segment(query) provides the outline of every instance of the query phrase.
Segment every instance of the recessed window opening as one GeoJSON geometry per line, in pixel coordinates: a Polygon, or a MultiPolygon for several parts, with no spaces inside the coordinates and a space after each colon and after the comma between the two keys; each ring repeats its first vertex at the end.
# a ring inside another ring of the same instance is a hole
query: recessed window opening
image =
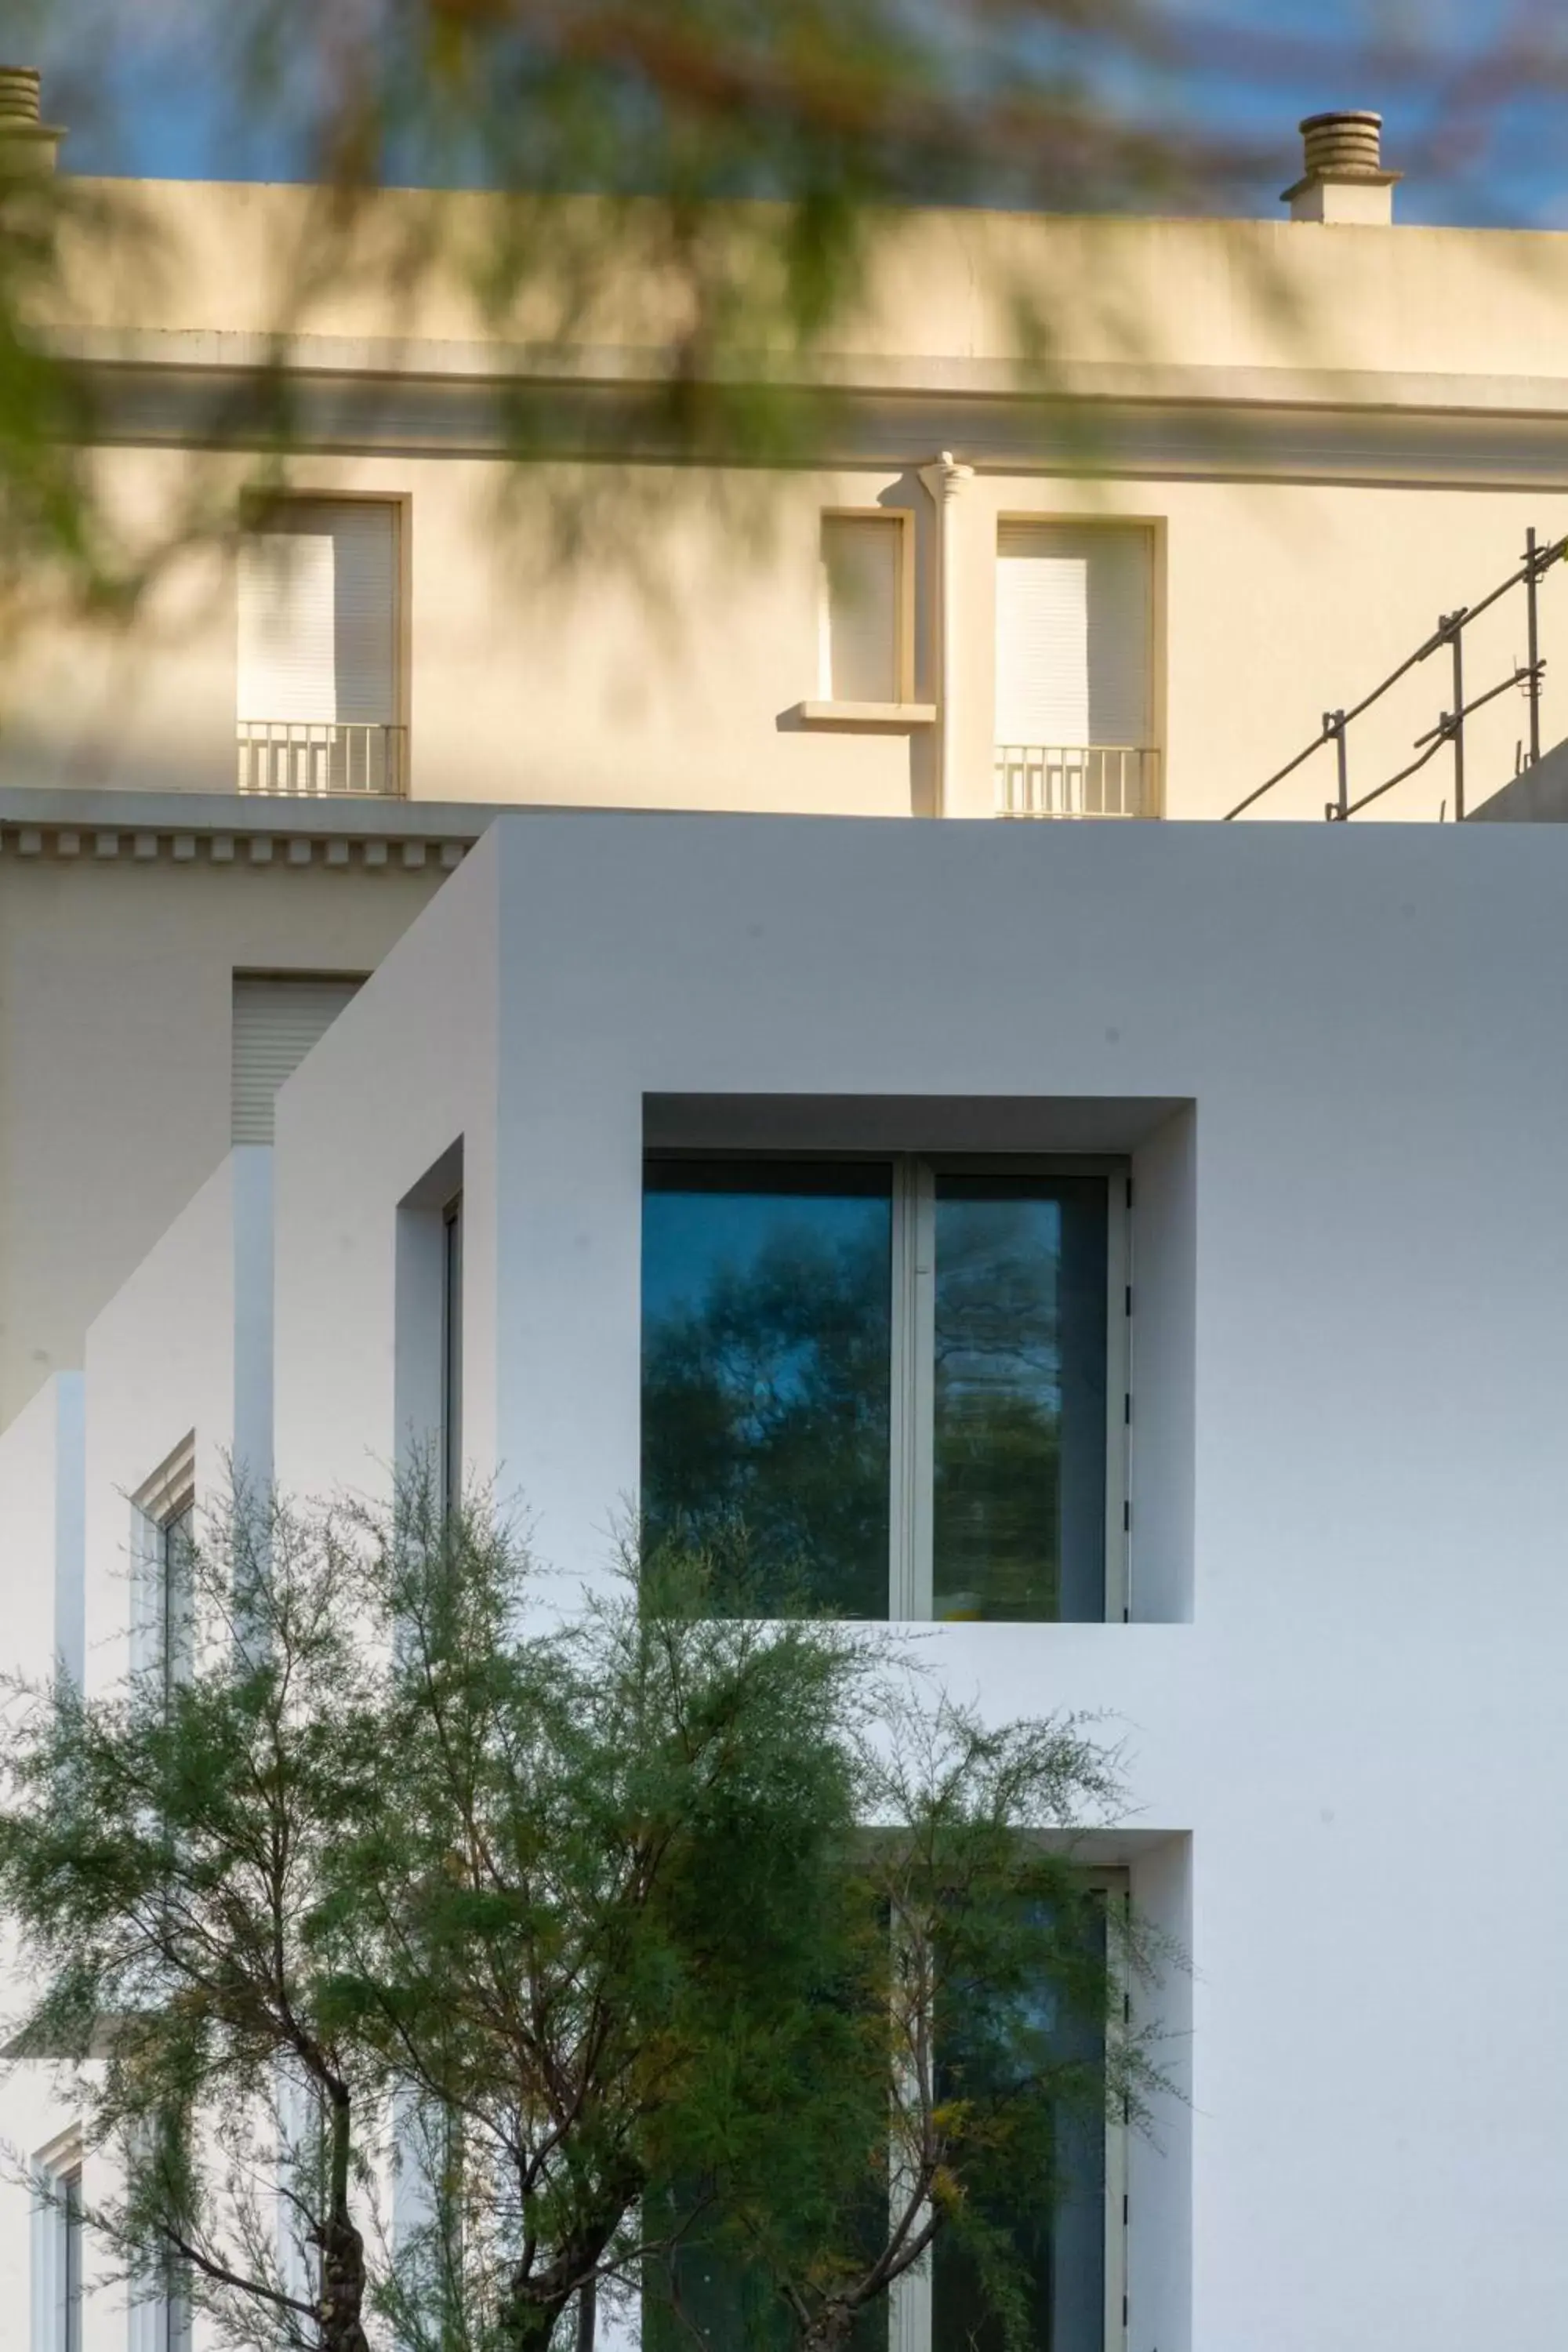
{"type": "Polygon", "coordinates": [[[826,699],[841,703],[894,704],[906,698],[905,521],[898,513],[829,513],[822,519],[820,605],[820,691],[826,699]]]}
{"type": "Polygon", "coordinates": [[[82,2352],[83,2240],[82,2168],[78,2164],[61,2176],[58,2184],[59,2206],[61,2301],[58,2341],[62,2352],[82,2352]]]}
{"type": "Polygon", "coordinates": [[[1152,671],[1152,541],[1142,525],[1010,522],[999,526],[995,585],[995,778],[997,812],[1005,815],[1152,816],[1158,809],[1158,758],[1153,733],[1152,671]]]}
{"type": "Polygon", "coordinates": [[[192,1432],[177,1445],[132,1497],[132,1555],[136,1572],[137,1601],[132,1637],[132,1667],[157,1674],[167,1705],[178,1685],[192,1670],[195,1627],[194,1576],[195,1528],[195,1435],[192,1432]]]}
{"type": "MultiPolygon", "coordinates": [[[[1070,2010],[1044,1972],[1017,1996],[1046,2065],[1072,2069],[1081,2084],[1079,2097],[1060,2103],[1052,2119],[1048,2179],[1006,2181],[984,2218],[1008,2242],[1024,2272],[1028,2344],[1037,2352],[1102,2352],[1124,2341],[1126,2125],[1110,2116],[1105,2096],[1106,2040],[1103,2023],[1070,2010]]],[[[905,2340],[910,2351],[1006,2352],[1005,2330],[987,2304],[973,2252],[957,2236],[944,2233],[936,2242],[928,2279],[919,2282],[905,2340]]],[[[973,2096],[983,2086],[996,2095],[994,2044],[974,2029],[962,1999],[938,2002],[934,2038],[939,2098],[973,2096]]],[[[1125,1876],[1109,1873],[1087,1925],[1100,1969],[1109,1965],[1109,1906],[1128,1903],[1125,1876]]]]}
{"type": "Polygon", "coordinates": [[[195,1496],[186,1497],[159,1528],[159,1619],[157,1633],[162,1675],[166,1704],[172,1702],[176,1686],[190,1672],[194,1612],[193,1576],[195,1528],[195,1496]]]}
{"type": "Polygon", "coordinates": [[[363,984],[362,975],[236,973],[232,981],[231,1038],[231,1140],[235,1145],[270,1144],[274,1141],[276,1097],[279,1090],[363,984]]]}
{"type": "Polygon", "coordinates": [[[193,2330],[191,2306],[185,2291],[184,2269],[179,2258],[172,2252],[166,2253],[160,2265],[160,2294],[155,2315],[155,2352],[190,2352],[193,2330]]]}
{"type": "MultiPolygon", "coordinates": [[[[1021,2061],[1034,2081],[1048,2075],[1066,2089],[1053,2100],[1027,2163],[973,2184],[981,2218],[995,2238],[1009,2247],[1022,2274],[1026,2340],[1033,2352],[1110,2352],[1125,2342],[1127,2125],[1108,2099],[1105,2023],[1063,2000],[1059,1950],[1051,1963],[1052,1922],[1039,1913],[1041,1962],[1012,1996],[1005,2031],[992,2004],[975,2006],[948,1984],[936,1994],[931,2033],[938,2105],[974,2098],[1005,2108],[1021,2061]]],[[[696,2345],[707,2352],[745,2352],[783,2343],[772,2284],[705,2239],[700,2221],[686,2237],[672,2266],[680,2311],[661,2280],[644,2302],[642,2341],[654,2352],[696,2345]]],[[[984,2292],[973,2252],[954,2232],[942,2231],[926,2262],[903,2275],[888,2299],[864,2309],[850,2337],[852,2352],[1006,2352],[1006,2332],[984,2292]]],[[[1081,1923],[1095,1973],[1114,1967],[1110,1910],[1129,1901],[1125,1874],[1106,1872],[1081,1923]]],[[[874,2260],[880,2239],[875,2214],[866,2238],[866,2258],[874,2260]]]]}
{"type": "Polygon", "coordinates": [[[237,581],[237,786],[241,792],[297,795],[403,793],[407,790],[405,730],[400,723],[399,625],[400,512],[394,501],[296,499],[266,509],[240,543],[237,581]]]}
{"type": "Polygon", "coordinates": [[[463,1302],[462,1276],[463,1248],[462,1196],[460,1192],[447,1202],[442,1213],[441,1400],[439,1464],[442,1495],[447,1510],[455,1510],[461,1502],[463,1477],[463,1369],[462,1360],[463,1302]]]}
{"type": "Polygon", "coordinates": [[[863,1618],[1088,1622],[1125,1614],[1126,1370],[1125,1177],[1114,1170],[900,1157],[859,1160],[650,1158],[646,1168],[643,1247],[643,1517],[647,1543],[741,1543],[759,1604],[778,1609],[795,1600],[863,1618]]]}

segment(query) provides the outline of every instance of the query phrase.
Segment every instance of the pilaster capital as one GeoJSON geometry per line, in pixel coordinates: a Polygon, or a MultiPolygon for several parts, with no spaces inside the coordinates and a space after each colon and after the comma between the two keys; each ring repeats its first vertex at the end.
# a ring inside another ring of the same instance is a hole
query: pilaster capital
{"type": "Polygon", "coordinates": [[[920,469],[920,478],[939,507],[952,505],[974,478],[974,468],[970,465],[959,462],[951,451],[943,451],[930,464],[920,469]]]}

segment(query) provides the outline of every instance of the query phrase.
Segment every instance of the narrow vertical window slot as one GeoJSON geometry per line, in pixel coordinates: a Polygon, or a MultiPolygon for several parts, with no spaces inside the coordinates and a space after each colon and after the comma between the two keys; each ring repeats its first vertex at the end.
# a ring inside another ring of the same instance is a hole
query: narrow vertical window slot
{"type": "Polygon", "coordinates": [[[891,1330],[891,1492],[889,1519],[889,1614],[895,1619],[927,1619],[931,1612],[932,1335],[934,1294],[934,1187],[928,1165],[907,1156],[895,1162],[893,1182],[891,1330]]]}
{"type": "Polygon", "coordinates": [[[464,1470],[463,1440],[463,1235],[462,1196],[460,1192],[447,1202],[443,1210],[442,1255],[440,1473],[443,1499],[447,1511],[456,1510],[461,1502],[464,1470]]]}
{"type": "Polygon", "coordinates": [[[1131,1612],[1131,1538],[1130,1520],[1130,1470],[1132,1436],[1131,1395],[1131,1317],[1132,1311],[1131,1186],[1112,1182],[1108,1186],[1106,1250],[1107,1268],[1105,1320],[1107,1339],[1105,1482],[1106,1571],[1105,1615],[1109,1622],[1129,1622],[1131,1612]]]}
{"type": "Polygon", "coordinates": [[[163,1519],[158,1530],[159,1555],[158,1633],[159,1657],[165,1706],[172,1706],[175,1690],[191,1668],[194,1628],[194,1589],[195,1496],[186,1496],[163,1519]]]}
{"type": "Polygon", "coordinates": [[[83,2227],[82,2175],[79,2165],[63,2175],[58,2181],[59,2223],[61,2237],[60,2281],[61,2299],[58,2340],[62,2352],[82,2352],[83,2227]]]}

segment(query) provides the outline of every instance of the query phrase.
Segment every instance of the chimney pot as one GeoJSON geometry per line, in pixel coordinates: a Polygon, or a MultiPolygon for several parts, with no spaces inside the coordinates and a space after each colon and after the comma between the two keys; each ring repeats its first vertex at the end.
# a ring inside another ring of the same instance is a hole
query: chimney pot
{"type": "Polygon", "coordinates": [[[0,140],[5,146],[5,163],[13,167],[53,171],[59,144],[65,134],[61,129],[44,123],[41,118],[41,78],[37,69],[0,64],[0,140]]]}
{"type": "Polygon", "coordinates": [[[1393,220],[1392,189],[1402,175],[1383,169],[1381,152],[1382,115],[1365,110],[1336,110],[1311,114],[1299,124],[1304,145],[1304,175],[1282,194],[1294,220],[1360,225],[1386,225],[1393,220]]]}
{"type": "Polygon", "coordinates": [[[36,69],[0,66],[0,120],[38,121],[41,111],[41,77],[36,69]]]}

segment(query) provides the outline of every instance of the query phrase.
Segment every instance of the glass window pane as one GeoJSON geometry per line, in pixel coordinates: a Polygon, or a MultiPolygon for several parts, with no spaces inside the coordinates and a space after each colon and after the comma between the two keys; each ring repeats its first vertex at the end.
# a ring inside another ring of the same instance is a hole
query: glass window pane
{"type": "Polygon", "coordinates": [[[856,1617],[886,1618],[889,1603],[891,1184],[887,1167],[656,1161],[648,1165],[644,1203],[642,1503],[647,1540],[726,1539],[742,1532],[763,1606],[779,1607],[794,1597],[856,1617]]]}
{"type": "Polygon", "coordinates": [[[942,1175],[937,1179],[935,1206],[933,1613],[939,1619],[1090,1622],[1103,1618],[1105,1603],[1107,1187],[1100,1178],[942,1175]]]}
{"type": "Polygon", "coordinates": [[[60,2185],[63,2205],[61,2222],[63,2240],[62,2288],[63,2324],[63,2352],[81,2352],[82,2332],[82,2246],[83,2217],[81,2172],[77,2168],[67,2175],[60,2185]]]}
{"type": "Polygon", "coordinates": [[[462,1195],[458,1194],[443,1212],[440,1467],[443,1503],[447,1509],[455,1512],[461,1505],[464,1471],[462,1424],[462,1255],[463,1244],[462,1195]]]}
{"type": "Polygon", "coordinates": [[[172,1695],[177,1684],[188,1675],[191,1662],[194,1602],[192,1587],[195,1533],[194,1504],[188,1503],[163,1526],[160,1591],[161,1622],[159,1631],[163,1679],[166,1697],[172,1695]]]}
{"type": "MultiPolygon", "coordinates": [[[[642,2307],[641,2336],[644,2352],[790,2352],[796,2336],[788,2310],[764,2273],[739,2263],[731,2248],[715,2244],[712,2235],[689,2224],[668,2263],[650,2263],[642,2307]]],[[[670,2218],[674,2222],[677,2200],[669,2200],[670,2218]]],[[[663,2218],[650,2199],[658,2227],[663,2218]]]]}
{"type": "MultiPolygon", "coordinates": [[[[1005,2093],[1014,2079],[1055,2075],[1065,2086],[1039,2132],[1029,2132],[1030,2152],[1010,2146],[1002,2162],[981,2168],[970,2189],[980,2223],[1002,2235],[1018,2264],[1030,2352],[1105,2352],[1107,2143],[1102,2023],[1056,1990],[1063,1971],[1059,1944],[1055,1960],[1043,1958],[1037,1987],[1001,2017],[956,2000],[938,2019],[939,2095],[944,2098],[1005,2093]]],[[[932,2263],[932,2352],[1006,2352],[1005,2330],[983,2285],[974,2252],[959,2234],[949,2231],[937,2238],[932,2263]]],[[[1071,1933],[1090,1980],[1102,1977],[1107,1959],[1105,1911],[1096,1902],[1088,1920],[1075,1918],[1071,1933]]],[[[1058,1940],[1048,1917],[1040,1917],[1042,1944],[1058,1940]]]]}

